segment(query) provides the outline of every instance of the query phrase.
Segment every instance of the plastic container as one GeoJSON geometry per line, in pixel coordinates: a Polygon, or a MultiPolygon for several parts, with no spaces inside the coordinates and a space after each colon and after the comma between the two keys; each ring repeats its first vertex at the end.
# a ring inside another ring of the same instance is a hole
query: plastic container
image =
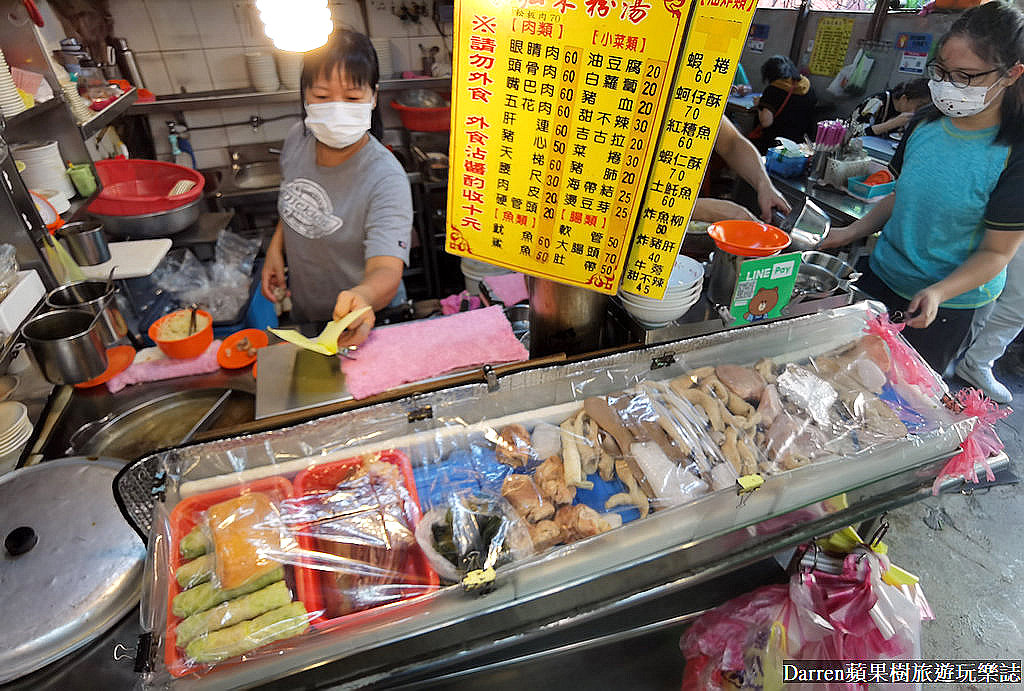
{"type": "Polygon", "coordinates": [[[774,173],[785,178],[797,177],[803,174],[810,159],[806,156],[801,156],[789,157],[781,155],[777,147],[768,150],[766,157],[766,166],[769,172],[774,173]]]}
{"type": "Polygon", "coordinates": [[[204,316],[207,322],[204,328],[200,329],[195,333],[185,338],[171,341],[158,339],[157,336],[162,325],[165,321],[176,313],[186,312],[189,310],[178,310],[160,318],[151,324],[147,332],[150,339],[169,357],[179,359],[189,359],[197,357],[203,353],[213,340],[212,316],[204,310],[197,310],[197,316],[204,316]]]}
{"type": "MultiPolygon", "coordinates": [[[[406,583],[411,586],[422,585],[421,593],[414,587],[409,589],[410,594],[401,600],[372,607],[338,617],[330,618],[323,616],[313,620],[313,626],[320,628],[333,628],[362,625],[397,607],[408,606],[410,599],[437,589],[439,585],[439,577],[430,566],[426,557],[418,546],[413,546],[401,570],[407,578],[406,583]]],[[[293,481],[296,497],[330,491],[337,487],[352,467],[363,462],[362,456],[315,466],[298,474],[293,481]]],[[[410,512],[415,515],[407,515],[409,531],[414,531],[421,517],[421,511],[412,469],[409,459],[398,450],[385,450],[375,455],[373,460],[393,464],[400,469],[404,484],[411,500],[410,512]]],[[[309,611],[325,611],[325,579],[328,574],[317,569],[300,569],[297,575],[297,586],[300,599],[306,603],[309,611]]],[[[311,553],[319,551],[314,537],[301,527],[296,531],[299,545],[303,553],[311,553]]]]}
{"type": "Polygon", "coordinates": [[[850,194],[860,199],[870,201],[874,201],[882,198],[893,192],[895,187],[895,180],[891,182],[875,185],[866,185],[864,182],[868,175],[864,175],[849,178],[847,182],[847,188],[850,194]]]}
{"type": "Polygon", "coordinates": [[[450,106],[427,108],[409,107],[392,100],[391,107],[399,114],[404,128],[411,131],[432,132],[450,131],[450,106]]]}
{"type": "Polygon", "coordinates": [[[115,159],[96,162],[95,167],[104,188],[89,206],[89,212],[103,216],[135,216],[176,209],[197,200],[203,192],[204,177],[193,169],[166,162],[137,159],[115,159]],[[167,196],[175,184],[183,180],[194,180],[195,184],[188,192],[170,197],[167,196]]]}
{"type": "MultiPolygon", "coordinates": [[[[250,492],[262,492],[269,495],[276,504],[295,495],[292,484],[283,477],[275,476],[190,497],[180,502],[173,510],[170,516],[171,543],[170,548],[170,569],[166,577],[168,588],[166,634],[164,656],[166,667],[174,677],[180,677],[193,671],[197,668],[188,662],[183,652],[177,648],[175,630],[180,620],[172,611],[173,598],[182,591],[175,577],[176,570],[187,560],[182,559],[179,548],[180,540],[192,530],[202,519],[205,511],[216,504],[250,492]]],[[[303,599],[296,584],[303,569],[290,565],[285,565],[285,579],[295,597],[304,603],[308,612],[314,612],[309,603],[303,599]]],[[[269,645],[259,650],[272,650],[276,646],[289,646],[289,638],[269,645]]],[[[217,664],[217,668],[235,663],[228,661],[217,664]]]]}

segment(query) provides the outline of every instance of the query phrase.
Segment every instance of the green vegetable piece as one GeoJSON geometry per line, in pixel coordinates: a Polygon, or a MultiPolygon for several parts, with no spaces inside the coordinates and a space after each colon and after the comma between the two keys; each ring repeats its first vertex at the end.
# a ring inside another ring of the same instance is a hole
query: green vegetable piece
{"type": "Polygon", "coordinates": [[[293,602],[282,607],[277,608],[255,618],[220,630],[211,632],[192,641],[185,649],[188,657],[199,663],[208,664],[216,663],[245,653],[277,640],[293,637],[304,632],[309,627],[308,616],[304,606],[301,602],[293,602]]]}
{"type": "Polygon", "coordinates": [[[209,582],[201,584],[178,594],[172,602],[172,611],[175,616],[183,619],[192,615],[209,609],[221,603],[259,590],[276,581],[284,579],[284,567],[279,567],[237,588],[229,590],[220,589],[209,582]]]}
{"type": "Polygon", "coordinates": [[[179,550],[182,557],[188,559],[193,559],[209,552],[212,546],[210,540],[198,524],[197,526],[180,540],[179,546],[179,550]]]}
{"type": "Polygon", "coordinates": [[[210,580],[212,577],[215,565],[215,558],[213,554],[206,554],[186,563],[179,567],[176,573],[176,579],[179,585],[183,589],[188,589],[210,580]]]}
{"type": "Polygon", "coordinates": [[[191,615],[177,626],[176,635],[178,647],[184,648],[188,643],[202,635],[231,626],[284,606],[291,602],[292,596],[284,581],[277,581],[271,585],[247,595],[222,603],[206,611],[191,615]]]}

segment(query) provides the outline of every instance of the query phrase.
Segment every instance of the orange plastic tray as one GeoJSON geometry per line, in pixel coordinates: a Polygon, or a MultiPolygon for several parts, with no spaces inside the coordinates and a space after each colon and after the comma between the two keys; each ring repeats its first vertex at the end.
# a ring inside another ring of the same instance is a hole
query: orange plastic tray
{"type": "MultiPolygon", "coordinates": [[[[315,627],[323,629],[347,628],[363,624],[380,617],[398,607],[407,607],[421,595],[431,592],[439,587],[439,577],[430,566],[425,554],[416,544],[409,555],[403,569],[410,585],[423,584],[422,593],[413,593],[399,601],[387,603],[338,617],[329,618],[322,614],[312,622],[315,627]]],[[[311,467],[300,473],[293,479],[296,496],[315,494],[333,490],[344,477],[350,467],[364,461],[361,456],[311,467]]],[[[325,612],[324,595],[326,574],[317,569],[307,568],[297,570],[297,585],[299,598],[306,603],[309,611],[325,612]]],[[[398,450],[386,450],[375,455],[378,460],[398,466],[411,499],[413,515],[407,517],[413,531],[421,516],[421,511],[410,460],[398,450]]],[[[302,526],[297,529],[297,537],[302,553],[318,551],[314,540],[302,526]]]]}
{"type": "MultiPolygon", "coordinates": [[[[167,604],[167,622],[164,659],[168,671],[175,677],[206,670],[209,666],[191,664],[177,646],[175,630],[180,620],[171,610],[173,598],[182,591],[173,575],[185,560],[180,557],[179,541],[192,530],[201,519],[203,513],[211,506],[248,492],[262,492],[268,494],[274,502],[278,503],[295,495],[292,485],[286,478],[277,476],[258,480],[242,485],[225,488],[187,498],[178,504],[173,510],[170,517],[171,539],[170,570],[168,575],[169,593],[167,604]]],[[[314,613],[310,602],[303,598],[296,584],[303,576],[304,569],[285,565],[286,578],[297,596],[305,605],[308,612],[314,613]]],[[[285,640],[265,647],[260,650],[272,650],[276,647],[287,647],[289,642],[285,640]]],[[[238,664],[238,660],[218,664],[217,667],[238,664]]]]}
{"type": "Polygon", "coordinates": [[[791,241],[789,236],[777,227],[762,222],[743,220],[727,220],[711,224],[708,228],[708,234],[714,241],[719,249],[738,256],[751,257],[769,256],[788,247],[791,241]]]}

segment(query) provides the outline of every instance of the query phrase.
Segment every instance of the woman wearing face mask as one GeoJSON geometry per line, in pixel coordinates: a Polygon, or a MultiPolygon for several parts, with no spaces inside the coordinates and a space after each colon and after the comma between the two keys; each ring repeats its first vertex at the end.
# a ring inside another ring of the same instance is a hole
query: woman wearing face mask
{"type": "Polygon", "coordinates": [[[891,165],[898,177],[894,194],[878,202],[863,219],[845,228],[833,230],[822,247],[838,247],[882,230],[859,287],[894,310],[906,311],[910,328],[902,333],[938,373],[944,372],[969,330],[975,309],[996,300],[1004,286],[1006,266],[1024,237],[1024,78],[1024,13],[1010,5],[995,0],[964,12],[939,42],[935,60],[929,66],[929,86],[933,107],[925,108],[911,124],[891,165]]]}
{"type": "Polygon", "coordinates": [[[376,54],[367,36],[346,30],[336,30],[326,45],[305,55],[300,81],[306,119],[291,130],[282,148],[281,163],[283,177],[278,204],[280,220],[268,249],[262,273],[262,293],[275,302],[286,289],[285,259],[287,255],[293,320],[299,324],[340,319],[348,313],[367,306],[374,308],[350,326],[338,343],[343,347],[364,342],[374,324],[374,311],[388,306],[402,289],[402,271],[408,260],[413,213],[410,188],[405,172],[393,155],[370,132],[372,114],[376,104],[379,73],[376,54]]]}

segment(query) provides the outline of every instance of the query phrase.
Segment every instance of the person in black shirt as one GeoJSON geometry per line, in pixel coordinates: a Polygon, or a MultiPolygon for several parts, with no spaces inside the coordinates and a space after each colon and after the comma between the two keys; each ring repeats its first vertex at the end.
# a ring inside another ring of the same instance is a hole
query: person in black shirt
{"type": "Polygon", "coordinates": [[[801,75],[791,60],[783,55],[774,55],[762,65],[761,74],[765,86],[756,106],[758,117],[758,123],[750,137],[762,154],[775,144],[775,137],[784,137],[797,142],[803,141],[805,135],[813,137],[816,123],[815,114],[816,97],[808,79],[801,75]]]}
{"type": "Polygon", "coordinates": [[[930,103],[930,95],[927,78],[918,78],[903,82],[890,89],[873,95],[859,104],[849,117],[854,135],[887,136],[895,132],[901,133],[910,120],[916,110],[930,103]]]}

